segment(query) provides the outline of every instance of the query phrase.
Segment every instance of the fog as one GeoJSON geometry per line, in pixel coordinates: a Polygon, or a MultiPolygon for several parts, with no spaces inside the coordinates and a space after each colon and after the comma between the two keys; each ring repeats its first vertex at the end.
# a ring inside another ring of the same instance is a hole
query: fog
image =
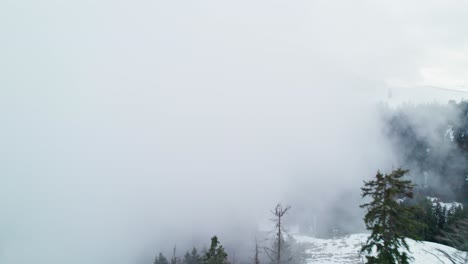
{"type": "Polygon", "coordinates": [[[332,2],[328,1],[3,1],[0,5],[0,227],[0,262],[5,264],[40,263],[149,263],[158,251],[169,252],[175,243],[181,251],[207,241],[216,233],[223,244],[234,245],[252,240],[277,202],[291,205],[290,224],[309,234],[319,234],[323,223],[339,217],[344,221],[349,218],[349,229],[361,230],[361,212],[354,206],[360,203],[359,186],[379,169],[386,171],[398,165],[394,153],[386,140],[377,108],[378,103],[424,102],[460,100],[468,89],[467,3],[458,1],[381,1],[332,2]]]}

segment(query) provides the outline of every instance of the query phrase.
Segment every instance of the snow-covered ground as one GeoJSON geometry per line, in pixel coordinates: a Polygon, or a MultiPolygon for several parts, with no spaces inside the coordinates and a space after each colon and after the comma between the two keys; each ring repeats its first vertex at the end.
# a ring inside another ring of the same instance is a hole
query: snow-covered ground
{"type": "MultiPolygon", "coordinates": [[[[305,245],[310,256],[308,263],[313,264],[318,263],[316,264],[359,263],[363,263],[364,257],[359,257],[359,252],[362,244],[366,241],[368,234],[355,234],[347,236],[330,239],[322,239],[298,235],[293,236],[297,242],[305,245]]],[[[453,248],[440,244],[429,242],[419,242],[409,239],[407,241],[410,247],[411,255],[414,259],[414,264],[428,264],[432,263],[447,264],[451,264],[448,258],[441,251],[451,254],[456,253],[463,253],[453,248]]]]}

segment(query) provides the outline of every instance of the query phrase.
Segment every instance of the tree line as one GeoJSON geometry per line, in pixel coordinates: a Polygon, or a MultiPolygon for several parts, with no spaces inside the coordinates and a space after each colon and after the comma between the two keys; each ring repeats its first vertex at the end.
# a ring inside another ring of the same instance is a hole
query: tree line
{"type": "MultiPolygon", "coordinates": [[[[359,206],[365,210],[364,222],[370,234],[367,240],[362,246],[360,253],[368,264],[408,264],[411,260],[411,250],[406,239],[411,238],[415,240],[427,240],[427,238],[436,238],[438,242],[451,246],[463,251],[468,252],[468,214],[460,208],[456,209],[447,209],[436,203],[435,205],[426,197],[423,202],[416,200],[414,189],[417,186],[405,177],[409,171],[399,168],[386,175],[379,171],[371,181],[365,181],[361,189],[363,198],[366,202],[359,206]]],[[[274,226],[274,233],[269,246],[261,246],[256,239],[253,255],[251,261],[245,263],[262,264],[304,264],[310,256],[305,250],[296,244],[285,227],[283,219],[292,207],[278,204],[272,211],[274,226]],[[265,257],[261,258],[262,252],[265,257]]],[[[205,249],[201,253],[195,248],[186,252],[182,259],[177,257],[175,247],[172,256],[169,261],[161,252],[156,256],[153,264],[236,264],[229,260],[225,249],[221,244],[217,236],[212,236],[209,249],[205,249]]],[[[468,253],[453,255],[443,252],[454,263],[468,264],[468,253]]]]}
{"type": "Polygon", "coordinates": [[[468,207],[468,101],[457,102],[451,101],[445,105],[436,103],[415,105],[409,104],[403,105],[396,109],[382,107],[384,120],[387,125],[385,130],[390,141],[398,153],[399,162],[409,169],[409,177],[415,184],[413,191],[413,198],[404,200],[403,205],[415,207],[414,218],[422,224],[417,230],[404,234],[411,238],[449,245],[443,234],[451,231],[464,216],[463,207],[468,207]],[[457,201],[464,206],[446,206],[440,201],[450,202],[457,201]],[[432,201],[427,198],[435,197],[440,199],[432,201]]]}
{"type": "MultiPolygon", "coordinates": [[[[289,211],[291,207],[278,203],[271,212],[274,225],[273,236],[261,243],[255,238],[254,251],[251,261],[255,264],[305,264],[308,257],[304,249],[298,244],[294,240],[285,227],[284,218],[289,211]]],[[[203,249],[200,253],[195,246],[191,251],[187,251],[182,258],[176,256],[176,249],[174,246],[173,254],[170,260],[161,252],[154,259],[153,264],[236,264],[235,261],[229,259],[226,250],[220,242],[217,236],[212,236],[209,249],[203,249]]]]}
{"type": "Polygon", "coordinates": [[[438,197],[444,200],[456,200],[468,207],[468,101],[455,102],[451,101],[446,104],[433,103],[429,104],[405,104],[396,109],[383,106],[380,111],[385,125],[385,133],[389,141],[398,154],[398,164],[410,170],[410,177],[415,184],[414,195],[438,197]]]}

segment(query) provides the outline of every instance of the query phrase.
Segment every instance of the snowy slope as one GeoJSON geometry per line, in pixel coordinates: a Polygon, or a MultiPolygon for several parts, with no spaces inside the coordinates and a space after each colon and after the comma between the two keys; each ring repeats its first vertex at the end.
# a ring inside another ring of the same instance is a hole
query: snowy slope
{"type": "MultiPolygon", "coordinates": [[[[364,257],[360,258],[359,255],[361,244],[365,242],[368,236],[367,234],[353,234],[353,235],[330,239],[322,239],[305,236],[295,235],[294,237],[297,242],[305,245],[311,257],[307,263],[313,264],[318,263],[322,264],[353,263],[363,263],[364,257]]],[[[427,242],[415,242],[414,240],[408,239],[407,241],[410,247],[411,253],[415,264],[428,264],[432,263],[447,264],[452,264],[449,260],[440,250],[444,251],[450,254],[457,253],[455,252],[462,253],[450,247],[435,243],[427,242]]]]}

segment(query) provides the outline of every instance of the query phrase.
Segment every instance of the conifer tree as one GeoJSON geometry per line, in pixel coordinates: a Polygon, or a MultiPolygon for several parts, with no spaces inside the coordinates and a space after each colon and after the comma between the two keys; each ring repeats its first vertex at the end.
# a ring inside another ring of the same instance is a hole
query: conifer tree
{"type": "Polygon", "coordinates": [[[202,259],[200,255],[198,253],[197,249],[194,247],[191,252],[191,254],[188,250],[184,256],[183,263],[186,264],[202,264],[202,259]]]}
{"type": "Polygon", "coordinates": [[[191,257],[192,263],[190,264],[200,264],[202,263],[202,259],[200,255],[198,253],[196,248],[194,247],[191,253],[191,257]]]}
{"type": "Polygon", "coordinates": [[[166,257],[160,252],[158,256],[157,255],[154,261],[154,264],[169,264],[169,263],[166,257]]]}
{"type": "Polygon", "coordinates": [[[228,256],[223,247],[218,240],[217,236],[215,236],[211,238],[211,245],[208,251],[206,252],[205,257],[203,260],[203,264],[229,264],[227,257],[228,256]]]}
{"type": "Polygon", "coordinates": [[[422,210],[424,211],[424,215],[419,218],[425,225],[423,229],[423,231],[422,238],[426,241],[436,242],[435,237],[439,229],[438,227],[438,223],[436,214],[434,212],[434,205],[426,198],[424,198],[424,202],[422,202],[422,210]]]}
{"type": "Polygon", "coordinates": [[[183,264],[191,264],[191,256],[189,252],[190,251],[187,251],[184,256],[183,260],[183,264]]]}
{"type": "Polygon", "coordinates": [[[437,228],[439,229],[443,229],[447,221],[446,219],[447,211],[446,213],[446,208],[441,206],[441,205],[438,201],[434,207],[434,213],[436,217],[437,221],[437,228]]]}
{"type": "Polygon", "coordinates": [[[364,182],[364,187],[361,188],[362,192],[362,197],[371,197],[371,201],[360,206],[367,209],[364,219],[367,229],[371,231],[371,234],[362,248],[360,252],[365,252],[372,255],[366,256],[368,263],[391,264],[405,264],[409,263],[410,258],[406,252],[398,251],[402,247],[409,251],[409,247],[405,240],[404,233],[407,233],[409,229],[414,228],[419,224],[412,218],[412,207],[403,205],[396,199],[401,198],[412,198],[413,194],[412,190],[414,186],[411,181],[402,179],[408,170],[398,169],[385,176],[378,171],[375,180],[364,182]],[[375,251],[376,255],[371,254],[375,251]]]}

